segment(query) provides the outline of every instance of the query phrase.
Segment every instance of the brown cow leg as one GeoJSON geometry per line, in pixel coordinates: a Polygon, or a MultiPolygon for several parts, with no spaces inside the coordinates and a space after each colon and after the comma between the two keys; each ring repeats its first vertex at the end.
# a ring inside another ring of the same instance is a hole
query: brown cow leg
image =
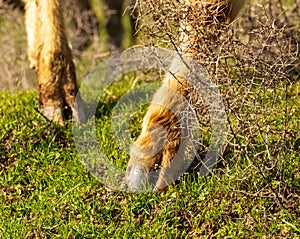
{"type": "Polygon", "coordinates": [[[150,175],[150,173],[154,171],[154,167],[158,166],[163,169],[167,167],[170,162],[175,156],[182,141],[182,128],[177,113],[185,111],[187,106],[182,97],[186,97],[186,91],[187,87],[180,77],[175,78],[170,74],[164,79],[163,86],[154,94],[153,101],[149,107],[143,121],[143,126],[142,131],[136,142],[131,146],[130,155],[130,160],[126,171],[127,181],[130,188],[135,191],[139,190],[143,190],[145,186],[150,186],[160,189],[166,187],[164,180],[158,175],[150,175]]]}
{"type": "MultiPolygon", "coordinates": [[[[183,159],[178,151],[179,143],[182,137],[180,127],[178,127],[178,120],[171,111],[166,109],[172,109],[180,113],[183,107],[182,102],[173,92],[177,92],[185,97],[189,88],[187,82],[185,81],[186,73],[174,76],[168,73],[163,84],[173,90],[162,92],[162,87],[154,96],[154,102],[160,102],[162,106],[158,106],[152,103],[149,107],[143,122],[142,131],[136,142],[132,146],[130,154],[130,160],[127,167],[126,176],[128,187],[135,191],[142,190],[144,186],[150,184],[158,189],[162,189],[175,179],[176,171],[180,170],[181,165],[176,162],[173,168],[169,168],[169,163],[173,160],[175,155],[183,159]],[[161,169],[160,174],[153,178],[150,173],[154,171],[157,163],[161,169]]],[[[192,16],[191,19],[185,17],[181,23],[180,36],[181,44],[177,47],[182,53],[192,57],[194,50],[192,48],[199,37],[195,29],[201,28],[206,29],[210,28],[208,20],[218,18],[220,24],[232,21],[236,16],[244,1],[242,0],[186,0],[185,4],[189,6],[196,14],[202,11],[208,13],[207,17],[201,18],[197,22],[192,16]]]]}
{"type": "Polygon", "coordinates": [[[32,55],[29,54],[30,60],[36,65],[37,75],[37,79],[39,94],[39,103],[41,112],[49,119],[62,124],[64,119],[64,112],[71,114],[76,121],[81,121],[85,120],[83,110],[77,111],[75,105],[75,99],[78,88],[76,81],[76,76],[72,53],[68,45],[65,31],[62,1],[58,0],[26,0],[26,21],[28,37],[29,51],[32,55]],[[36,14],[34,15],[30,14],[33,10],[36,14]]]}

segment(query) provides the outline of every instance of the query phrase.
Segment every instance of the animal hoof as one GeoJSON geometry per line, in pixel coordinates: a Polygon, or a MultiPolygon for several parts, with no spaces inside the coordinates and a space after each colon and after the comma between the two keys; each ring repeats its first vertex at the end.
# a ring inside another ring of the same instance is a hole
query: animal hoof
{"type": "Polygon", "coordinates": [[[41,107],[41,111],[44,116],[50,120],[59,124],[61,125],[65,124],[63,122],[63,113],[61,107],[57,106],[46,106],[42,108],[41,107]]]}
{"type": "Polygon", "coordinates": [[[136,165],[129,165],[127,168],[126,173],[126,177],[127,185],[132,192],[143,192],[153,190],[155,186],[155,172],[150,173],[146,166],[136,165]]]}

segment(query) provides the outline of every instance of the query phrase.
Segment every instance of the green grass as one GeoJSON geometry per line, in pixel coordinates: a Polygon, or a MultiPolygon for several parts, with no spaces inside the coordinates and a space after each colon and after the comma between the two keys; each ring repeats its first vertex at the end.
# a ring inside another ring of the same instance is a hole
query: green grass
{"type": "MultiPolygon", "coordinates": [[[[112,191],[100,182],[82,165],[74,146],[71,123],[65,129],[48,121],[38,111],[38,95],[36,91],[15,93],[0,92],[0,238],[139,238],[300,238],[300,179],[299,138],[294,148],[280,155],[287,155],[279,161],[282,170],[278,174],[270,169],[263,169],[264,176],[260,171],[262,165],[268,166],[259,161],[265,157],[254,154],[258,151],[248,148],[249,152],[238,155],[233,147],[226,150],[224,158],[227,163],[221,161],[212,174],[199,178],[196,172],[183,176],[176,185],[172,185],[164,192],[151,192],[143,194],[135,194],[112,191]],[[244,156],[252,156],[252,162],[244,156]]],[[[122,95],[135,86],[140,85],[145,77],[133,74],[129,74],[120,81],[108,88],[100,99],[97,124],[98,134],[101,139],[99,143],[102,149],[115,164],[125,169],[128,157],[113,140],[110,123],[112,110],[122,95]]],[[[105,48],[102,39],[105,32],[100,32],[99,36],[101,40],[89,49],[77,65],[78,76],[81,81],[102,59],[95,59],[95,54],[105,48]]],[[[130,133],[133,138],[137,138],[145,109],[145,105],[135,110],[131,118],[130,133]]],[[[300,131],[299,123],[288,127],[300,131]]],[[[283,126],[278,123],[278,138],[283,126]]],[[[279,102],[277,108],[283,108],[285,102],[279,102]]],[[[262,139],[258,136],[253,141],[261,143],[262,139]]],[[[296,93],[291,91],[292,97],[297,97],[299,86],[296,93]]],[[[242,136],[240,141],[232,142],[238,144],[244,143],[242,136]]],[[[279,113],[277,122],[283,122],[279,113]]],[[[128,35],[124,45],[129,44],[128,35]]],[[[275,138],[271,143],[276,144],[277,134],[275,138]]],[[[97,12],[100,18],[101,12],[97,12]]]]}
{"type": "MultiPolygon", "coordinates": [[[[1,125],[0,140],[0,238],[204,238],[208,237],[223,238],[296,238],[300,236],[299,217],[300,206],[296,195],[280,204],[277,196],[263,196],[263,192],[268,186],[258,172],[253,169],[243,182],[239,180],[250,163],[246,160],[230,166],[229,174],[222,174],[222,170],[216,169],[214,176],[198,177],[195,173],[182,178],[178,184],[170,186],[165,192],[154,192],[143,194],[134,194],[110,191],[94,177],[81,163],[73,144],[71,127],[62,128],[53,124],[40,115],[37,109],[37,92],[33,91],[19,94],[1,93],[0,98],[1,125]]],[[[123,161],[121,166],[125,168],[127,159],[112,141],[110,129],[110,113],[119,97],[132,86],[133,80],[129,78],[109,88],[100,100],[103,107],[99,107],[99,133],[104,134],[100,145],[106,145],[106,152],[109,157],[113,156],[123,161]]],[[[294,167],[299,167],[299,156],[294,154],[289,160],[294,163],[294,167]]],[[[141,116],[134,118],[135,127],[139,128],[141,116]]],[[[286,172],[286,177],[292,179],[293,177],[292,170],[286,172]]],[[[273,189],[276,189],[276,180],[272,180],[273,189]]],[[[140,108],[137,113],[143,115],[144,109],[140,108]]],[[[292,185],[300,186],[295,182],[292,185]]]]}

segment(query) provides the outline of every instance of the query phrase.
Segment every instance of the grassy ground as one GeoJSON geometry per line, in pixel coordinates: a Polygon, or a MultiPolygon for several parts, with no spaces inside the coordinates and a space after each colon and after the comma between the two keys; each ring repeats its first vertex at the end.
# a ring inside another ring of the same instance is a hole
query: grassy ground
{"type": "MultiPolygon", "coordinates": [[[[142,194],[134,194],[112,191],[100,182],[82,165],[74,146],[71,125],[64,129],[46,120],[38,111],[37,90],[13,93],[6,91],[0,92],[0,238],[300,238],[300,173],[299,146],[286,153],[286,158],[282,159],[283,179],[269,177],[265,178],[260,174],[259,169],[251,164],[248,159],[240,157],[237,162],[233,162],[231,152],[226,152],[225,158],[230,164],[220,164],[213,173],[205,177],[198,177],[196,173],[184,176],[176,185],[172,185],[164,192],[154,192],[142,194]]],[[[119,158],[118,164],[125,168],[128,156],[124,155],[111,139],[110,118],[114,106],[122,95],[140,82],[140,77],[133,74],[126,77],[120,82],[107,90],[100,100],[102,105],[98,109],[98,129],[102,136],[100,144],[110,158],[119,158]]],[[[102,45],[101,41],[86,53],[82,61],[78,62],[78,75],[81,80],[100,60],[92,53],[102,45]]],[[[144,108],[142,106],[132,119],[133,131],[138,133],[144,108]]],[[[292,127],[300,127],[299,121],[292,121],[297,123],[292,127]]]]}
{"type": "MultiPolygon", "coordinates": [[[[248,165],[247,160],[239,162],[239,165],[231,165],[230,174],[222,174],[222,168],[215,170],[215,174],[204,178],[192,174],[184,178],[176,185],[169,187],[167,191],[162,193],[133,194],[117,192],[112,192],[93,177],[81,163],[73,144],[71,127],[65,129],[53,124],[40,115],[37,109],[37,96],[36,91],[14,94],[1,92],[0,99],[1,118],[0,145],[1,150],[0,165],[0,219],[0,237],[5,238],[183,238],[187,237],[198,238],[207,237],[226,238],[298,238],[300,234],[299,219],[299,195],[295,194],[281,204],[280,198],[268,193],[268,185],[254,170],[252,176],[242,182],[238,180],[248,165]]],[[[99,129],[103,136],[100,143],[110,158],[122,155],[111,140],[110,123],[110,114],[118,98],[132,86],[134,79],[130,78],[127,85],[121,82],[109,90],[101,102],[104,107],[99,107],[99,129]]],[[[294,165],[286,174],[286,178],[299,180],[299,175],[292,175],[299,166],[299,158],[296,152],[287,160],[294,165]]],[[[140,123],[140,118],[135,118],[136,129],[140,123]]],[[[293,181],[292,185],[299,187],[299,183],[293,181]]],[[[276,180],[273,180],[274,185],[276,189],[276,180]]]]}
{"type": "MultiPolygon", "coordinates": [[[[263,193],[254,194],[261,183],[259,178],[242,183],[236,180],[235,175],[241,175],[245,166],[241,161],[239,168],[231,167],[229,176],[221,173],[221,170],[216,170],[216,175],[203,178],[193,174],[181,180],[177,185],[169,187],[167,191],[162,193],[133,194],[117,192],[112,192],[93,177],[81,163],[73,146],[71,129],[60,128],[44,119],[37,111],[37,95],[35,91],[13,95],[6,93],[1,93],[0,98],[1,119],[0,144],[1,153],[0,160],[0,238],[184,238],[188,237],[197,238],[203,237],[230,238],[298,238],[300,234],[299,219],[299,212],[300,206],[296,196],[291,196],[295,200],[287,201],[281,206],[276,197],[263,197],[263,193]]],[[[111,100],[107,98],[107,106],[103,112],[103,128],[109,128],[108,112],[113,108],[109,104],[111,100]]],[[[100,145],[111,145],[108,129],[106,136],[100,145]]],[[[298,155],[294,155],[294,167],[299,167],[298,155]]],[[[287,177],[291,177],[290,172],[286,172],[287,177]]],[[[119,154],[113,151],[109,154],[119,154]]]]}

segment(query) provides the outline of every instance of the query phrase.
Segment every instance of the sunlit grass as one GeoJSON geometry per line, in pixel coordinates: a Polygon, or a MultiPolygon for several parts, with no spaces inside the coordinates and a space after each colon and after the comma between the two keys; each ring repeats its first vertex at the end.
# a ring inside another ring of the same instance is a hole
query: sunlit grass
{"type": "MultiPolygon", "coordinates": [[[[203,237],[213,235],[218,238],[229,237],[237,238],[270,237],[282,236],[295,238],[299,233],[299,223],[296,211],[286,209],[277,204],[277,198],[254,196],[258,189],[264,185],[264,180],[252,169],[253,177],[246,177],[245,181],[235,180],[235,174],[239,179],[248,163],[240,161],[237,168],[234,164],[230,169],[230,175],[223,174],[217,169],[214,176],[198,177],[196,173],[183,177],[177,185],[170,186],[165,193],[132,194],[110,191],[89,172],[81,163],[73,144],[71,128],[61,128],[46,120],[37,110],[37,95],[34,91],[20,94],[1,93],[0,98],[1,119],[0,142],[1,151],[0,164],[0,219],[0,234],[2,238],[37,238],[42,237],[61,238],[160,238],[203,237]]],[[[110,113],[115,105],[110,101],[117,100],[124,92],[125,86],[121,83],[108,90],[109,94],[100,103],[107,106],[99,110],[99,133],[106,135],[101,143],[106,146],[106,155],[123,160],[122,167],[126,166],[126,156],[115,146],[110,133],[110,113]]],[[[286,169],[285,175],[288,180],[294,178],[293,169],[299,167],[298,155],[289,162],[294,162],[292,167],[286,169]]],[[[134,117],[135,127],[140,128],[140,117],[134,117]]],[[[142,113],[145,109],[137,109],[137,113],[142,113]]],[[[127,79],[128,87],[133,80],[127,79]]],[[[275,188],[277,182],[273,181],[275,188]]]]}
{"type": "MultiPolygon", "coordinates": [[[[259,166],[263,165],[258,155],[249,147],[246,155],[252,155],[251,160],[235,152],[234,146],[225,151],[224,160],[219,163],[211,175],[200,178],[196,172],[183,175],[179,181],[162,192],[151,192],[143,194],[135,194],[112,191],[94,177],[80,161],[80,158],[74,146],[71,122],[64,128],[51,123],[40,114],[38,108],[38,92],[34,91],[16,93],[0,92],[0,238],[300,238],[300,198],[299,193],[300,183],[300,142],[294,144],[294,147],[283,153],[286,157],[280,160],[282,172],[274,173],[283,177],[272,177],[261,172],[259,166]],[[282,191],[283,199],[278,196],[282,191]]],[[[111,128],[112,116],[115,106],[124,94],[136,87],[146,85],[145,75],[130,73],[117,81],[100,95],[97,113],[97,132],[100,139],[99,146],[111,161],[124,170],[129,157],[116,142],[111,128]]],[[[77,64],[78,77],[80,81],[103,59],[101,54],[106,52],[105,30],[99,32],[99,42],[94,44],[77,64]]],[[[135,109],[130,118],[129,133],[133,141],[139,135],[146,104],[135,109]]],[[[282,100],[275,106],[279,113],[273,127],[283,130],[284,127],[280,113],[286,101],[282,100]]],[[[291,87],[291,94],[287,100],[294,100],[300,90],[296,81],[297,88],[291,87]]],[[[300,131],[300,120],[291,120],[289,128],[300,131]]],[[[293,104],[295,116],[299,115],[299,109],[293,104]]],[[[236,145],[245,143],[242,139],[231,144],[236,145]]],[[[261,136],[257,136],[253,141],[262,142],[261,136]]],[[[129,41],[127,36],[123,45],[127,46],[129,41]]],[[[101,12],[98,8],[97,16],[101,18],[101,12]]],[[[154,73],[151,78],[159,80],[154,73]]],[[[276,136],[282,136],[280,130],[276,136]]],[[[276,137],[271,143],[276,144],[276,137]]],[[[268,157],[265,163],[268,167],[268,157]]]]}

